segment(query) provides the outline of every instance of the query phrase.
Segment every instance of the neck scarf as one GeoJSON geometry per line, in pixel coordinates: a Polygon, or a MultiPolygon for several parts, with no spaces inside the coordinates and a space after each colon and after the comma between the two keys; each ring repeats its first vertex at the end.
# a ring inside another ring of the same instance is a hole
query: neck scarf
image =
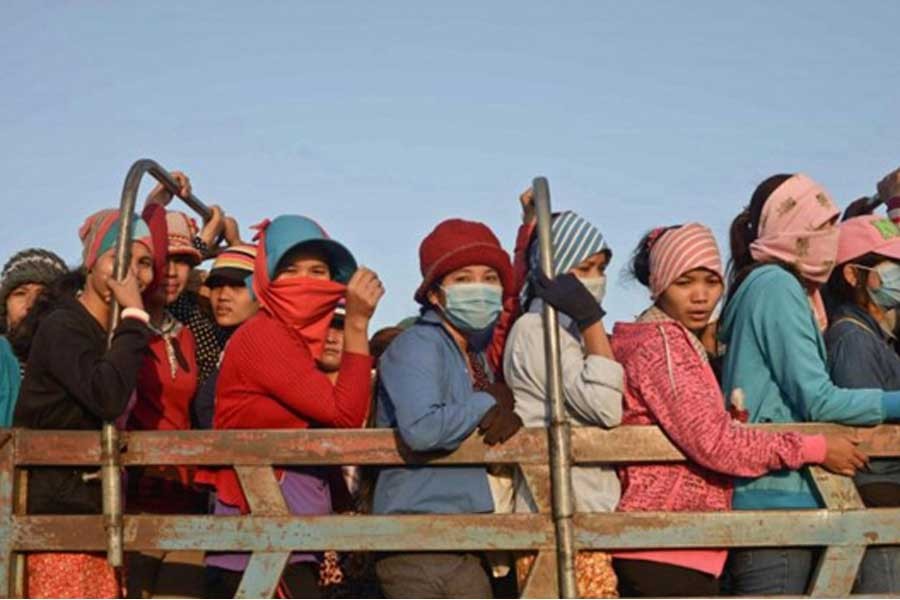
{"type": "MultiPolygon", "coordinates": [[[[338,282],[304,277],[296,277],[275,281],[269,279],[275,273],[269,273],[266,240],[266,231],[268,221],[257,226],[259,242],[253,277],[253,291],[260,304],[260,309],[293,330],[308,346],[314,359],[321,356],[328,330],[338,303],[346,295],[346,286],[338,282]]],[[[277,264],[281,257],[277,257],[273,264],[277,264]]]]}
{"type": "MultiPolygon", "coordinates": [[[[767,200],[762,210],[757,238],[750,246],[751,256],[758,262],[782,262],[792,265],[804,279],[814,284],[824,284],[828,279],[836,263],[839,235],[838,227],[821,228],[841,213],[824,188],[805,175],[799,174],[787,180],[774,191],[767,200]]],[[[819,288],[807,288],[811,306],[821,330],[827,327],[827,317],[819,288]]]]}
{"type": "Polygon", "coordinates": [[[700,268],[706,269],[716,274],[724,280],[723,268],[716,240],[709,228],[698,223],[691,223],[662,233],[651,243],[650,258],[650,281],[651,299],[656,300],[676,280],[685,273],[700,268]]]}
{"type": "MultiPolygon", "coordinates": [[[[654,304],[639,316],[636,322],[641,323],[654,323],[669,322],[681,324],[654,304]]],[[[684,328],[689,333],[688,338],[692,346],[698,353],[704,362],[709,362],[709,357],[706,349],[699,338],[692,332],[684,328]]]]}

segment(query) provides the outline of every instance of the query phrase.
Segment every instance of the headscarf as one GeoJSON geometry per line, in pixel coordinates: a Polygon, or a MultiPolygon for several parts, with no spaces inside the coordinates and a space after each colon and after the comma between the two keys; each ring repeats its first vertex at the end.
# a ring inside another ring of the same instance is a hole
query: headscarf
{"type": "Polygon", "coordinates": [[[356,268],[355,260],[346,248],[329,238],[326,232],[312,220],[300,216],[287,215],[278,217],[273,222],[265,221],[255,227],[259,232],[257,238],[259,242],[252,282],[252,288],[262,310],[295,331],[308,346],[313,357],[318,358],[322,353],[324,342],[338,303],[345,295],[347,282],[356,268]],[[325,249],[334,280],[321,280],[304,277],[273,280],[278,263],[286,254],[300,245],[309,243],[325,249]]]}
{"type": "MultiPolygon", "coordinates": [[[[83,265],[90,270],[95,264],[97,259],[115,246],[119,233],[119,219],[120,211],[116,209],[106,209],[95,213],[87,218],[78,233],[83,244],[83,265]]],[[[149,228],[145,221],[136,215],[132,215],[131,226],[132,241],[142,243],[153,255],[154,247],[149,228]]]]}
{"type": "Polygon", "coordinates": [[[659,229],[651,233],[650,262],[650,283],[651,297],[654,301],[661,296],[670,285],[685,273],[700,268],[706,269],[714,273],[724,280],[724,271],[716,239],[709,228],[699,223],[691,223],[683,226],[666,230],[659,229]],[[654,233],[658,236],[654,239],[654,233]]]}
{"type": "MultiPolygon", "coordinates": [[[[764,204],[760,220],[757,239],[750,246],[751,256],[758,262],[783,262],[792,265],[805,280],[818,284],[827,282],[836,263],[839,240],[839,231],[837,227],[820,228],[839,216],[840,212],[824,188],[805,175],[797,173],[775,189],[764,204]]],[[[817,288],[809,294],[810,302],[820,327],[824,329],[827,325],[827,318],[821,294],[817,288]]]]}
{"type": "MultiPolygon", "coordinates": [[[[553,250],[553,277],[563,274],[595,254],[602,252],[612,253],[598,228],[587,220],[572,211],[565,211],[553,216],[551,224],[551,238],[553,250]]],[[[529,299],[532,283],[541,271],[539,246],[536,235],[529,248],[528,255],[529,274],[526,286],[521,295],[523,305],[529,299]]]]}
{"type": "Polygon", "coordinates": [[[173,211],[166,211],[167,237],[167,252],[169,256],[186,256],[196,265],[203,261],[202,253],[194,246],[194,239],[199,231],[196,221],[183,212],[173,211]]]}

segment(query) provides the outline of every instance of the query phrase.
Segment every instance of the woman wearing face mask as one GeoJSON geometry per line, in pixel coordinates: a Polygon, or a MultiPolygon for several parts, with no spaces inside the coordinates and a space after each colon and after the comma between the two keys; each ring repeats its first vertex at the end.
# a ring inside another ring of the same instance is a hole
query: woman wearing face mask
{"type": "MultiPolygon", "coordinates": [[[[100,430],[103,422],[122,418],[127,409],[150,336],[149,315],[144,311],[141,293],[151,283],[153,276],[153,245],[146,224],[135,216],[131,223],[133,238],[129,276],[121,283],[112,278],[119,217],[118,210],[106,210],[89,217],[79,232],[84,245],[83,262],[87,274],[84,287],[77,299],[65,299],[61,306],[45,317],[32,342],[28,365],[15,413],[14,426],[38,429],[76,430],[100,430]],[[122,319],[115,332],[111,346],[107,350],[107,330],[110,318],[110,301],[114,297],[123,308],[122,319]]],[[[101,554],[65,553],[36,553],[28,556],[28,597],[117,597],[122,593],[116,574],[101,554]]],[[[69,468],[41,467],[30,470],[27,504],[28,514],[100,514],[102,496],[99,481],[84,479],[90,470],[69,468]]]]}
{"type": "MultiPolygon", "coordinates": [[[[900,359],[893,348],[896,311],[900,306],[900,229],[890,219],[870,215],[853,218],[841,224],[836,268],[829,281],[829,290],[836,303],[825,339],[828,355],[828,369],[834,384],[846,388],[875,388],[900,391],[900,359]]],[[[896,547],[871,547],[867,551],[853,592],[859,594],[895,594],[900,592],[900,553],[896,547]]],[[[900,461],[892,458],[872,461],[853,478],[867,507],[896,507],[900,501],[900,461]]]]}
{"type": "MultiPolygon", "coordinates": [[[[653,304],[634,324],[617,323],[612,342],[615,355],[625,368],[626,386],[623,425],[657,425],[688,459],[685,463],[627,465],[620,470],[623,491],[618,510],[628,512],[655,511],[726,511],[731,509],[732,486],[730,476],[756,477],[771,471],[821,463],[841,473],[864,461],[850,441],[841,436],[809,436],[790,433],[771,433],[742,427],[729,415],[700,337],[723,293],[723,271],[715,239],[709,229],[697,223],[654,230],[641,241],[631,265],[634,278],[650,288],[653,304]]],[[[627,551],[613,553],[622,596],[716,596],[727,550],[703,549],[699,550],[627,551]]]]}
{"type": "MultiPolygon", "coordinates": [[[[368,325],[384,289],[374,272],[358,266],[347,248],[329,238],[320,226],[306,217],[287,215],[261,225],[252,288],[261,309],[234,333],[225,351],[220,370],[213,423],[215,429],[324,428],[361,428],[369,405],[371,361],[368,343],[368,325]],[[346,298],[344,353],[335,384],[317,366],[336,307],[342,297],[346,298]]],[[[292,468],[277,472],[286,504],[293,514],[330,514],[332,506],[328,483],[320,469],[292,468]]],[[[311,554],[294,553],[283,575],[281,592],[290,597],[319,597],[317,557],[311,554]]],[[[209,597],[233,597],[248,560],[247,554],[209,554],[206,563],[219,571],[209,597]]],[[[233,470],[220,470],[214,480],[217,489],[216,514],[232,515],[248,512],[248,505],[233,470]]]]}
{"type": "MultiPolygon", "coordinates": [[[[839,212],[824,188],[803,174],[771,176],[759,185],[747,209],[736,218],[731,227],[732,263],[730,293],[720,324],[719,337],[727,346],[723,367],[723,387],[728,398],[737,389],[743,390],[750,423],[814,421],[835,422],[853,425],[871,425],[900,417],[900,393],[871,389],[846,389],[833,384],[826,367],[826,351],[822,331],[828,324],[819,290],[834,268],[838,247],[838,230],[835,224],[839,212]]],[[[814,553],[811,548],[739,549],[731,554],[729,569],[734,593],[751,595],[804,594],[813,565],[814,553]]],[[[780,473],[751,480],[738,481],[733,503],[736,509],[808,509],[820,507],[806,473],[780,473]]]]}
{"type": "MultiPolygon", "coordinates": [[[[513,270],[508,257],[491,229],[480,223],[454,219],[442,222],[423,241],[420,247],[420,264],[423,280],[415,295],[423,310],[417,322],[394,340],[380,359],[376,425],[393,428],[413,451],[453,450],[477,429],[489,445],[505,441],[521,427],[521,419],[514,413],[512,395],[506,386],[496,382],[484,349],[491,347],[492,331],[501,315],[503,297],[513,294],[513,270]]],[[[408,513],[489,513],[495,509],[485,467],[471,467],[394,467],[381,469],[375,487],[373,512],[377,514],[408,513]]],[[[492,597],[491,586],[480,554],[462,552],[450,553],[399,553],[383,556],[375,567],[382,590],[389,597],[492,597]]]]}
{"type": "MultiPolygon", "coordinates": [[[[526,427],[548,427],[550,423],[550,407],[547,399],[543,320],[541,314],[544,300],[560,309],[560,341],[563,388],[568,416],[577,426],[614,427],[621,422],[622,413],[623,369],[615,360],[602,321],[603,312],[601,307],[606,285],[605,272],[612,254],[598,229],[575,213],[564,212],[554,216],[551,227],[555,281],[549,283],[541,272],[537,240],[533,240],[528,252],[529,282],[525,291],[524,314],[517,320],[510,333],[504,358],[504,375],[515,397],[515,409],[526,427]]],[[[614,469],[598,465],[571,469],[577,512],[606,512],[614,510],[619,500],[620,485],[614,469]]],[[[609,555],[602,552],[580,552],[576,560],[579,597],[610,597],[616,593],[616,580],[609,555]]],[[[519,480],[516,491],[516,512],[536,512],[537,508],[524,481],[519,480]]],[[[533,558],[527,556],[518,562],[516,573],[523,583],[533,558]]]]}

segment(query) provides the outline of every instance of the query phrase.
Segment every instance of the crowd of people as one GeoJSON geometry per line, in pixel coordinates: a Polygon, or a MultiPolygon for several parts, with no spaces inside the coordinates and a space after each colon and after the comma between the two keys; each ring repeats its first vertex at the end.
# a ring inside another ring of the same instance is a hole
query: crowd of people
{"type": "MultiPolygon", "coordinates": [[[[504,443],[523,427],[549,426],[542,307],[549,303],[559,311],[562,383],[567,416],[576,427],[656,425],[687,458],[687,462],[577,466],[571,472],[577,512],[784,510],[822,507],[805,466],[816,465],[853,478],[867,507],[896,507],[900,501],[900,460],[870,460],[847,435],[760,430],[744,424],[826,422],[861,426],[900,421],[900,358],[897,351],[900,298],[900,168],[877,183],[888,215],[857,201],[843,215],[824,187],[804,174],[778,174],[764,180],[732,221],[728,269],[712,231],[701,223],[656,226],[639,241],[628,262],[629,273],[650,292],[647,306],[633,322],[604,325],[607,272],[614,256],[595,218],[565,210],[552,215],[553,273],[540,269],[533,193],[521,194],[522,220],[512,257],[486,224],[455,218],[438,223],[419,245],[421,284],[409,292],[421,307],[419,314],[373,334],[369,325],[385,289],[378,276],[312,218],[286,214],[257,224],[252,242],[242,240],[237,222],[216,206],[204,224],[167,207],[173,194],[157,185],[140,215],[130,216],[130,264],[124,281],[112,277],[121,214],[113,208],[91,214],[79,231],[84,253],[74,270],[49,249],[26,249],[7,260],[0,284],[0,426],[53,430],[98,430],[109,420],[126,430],[392,428],[412,452],[451,451],[474,434],[490,445],[504,443]],[[123,309],[108,345],[112,298],[123,309]]],[[[409,466],[378,468],[291,467],[275,471],[286,505],[293,514],[457,514],[537,511],[537,505],[521,472],[500,466],[409,466]]],[[[782,548],[595,551],[578,553],[575,570],[580,597],[631,597],[804,594],[821,551],[817,548],[782,548]]],[[[513,597],[534,565],[534,554],[458,552],[294,553],[279,584],[279,597],[513,597]]],[[[35,552],[26,557],[29,597],[231,597],[248,565],[247,553],[155,552],[128,553],[124,570],[110,568],[103,554],[35,552]]],[[[251,510],[233,469],[148,468],[127,471],[127,513],[241,515],[251,510]]],[[[102,489],[90,469],[42,467],[30,470],[26,509],[31,514],[100,514],[102,489]]],[[[900,593],[900,549],[881,546],[868,548],[853,591],[865,594],[900,593]]],[[[188,176],[175,172],[182,194],[191,192],[188,176]]]]}

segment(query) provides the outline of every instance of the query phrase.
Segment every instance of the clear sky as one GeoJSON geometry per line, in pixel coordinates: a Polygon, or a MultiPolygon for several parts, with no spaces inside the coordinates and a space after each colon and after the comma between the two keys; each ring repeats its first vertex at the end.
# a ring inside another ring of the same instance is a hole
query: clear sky
{"type": "Polygon", "coordinates": [[[803,171],[824,183],[842,205],[873,190],[878,179],[900,163],[900,54],[897,32],[900,4],[896,2],[454,2],[48,2],[5,0],[0,6],[0,194],[0,258],[28,246],[45,246],[77,264],[80,250],[76,232],[86,214],[117,204],[126,170],[136,158],[148,157],[191,174],[199,198],[221,204],[245,226],[281,213],[309,214],[381,275],[389,291],[375,319],[382,326],[414,313],[419,241],[443,218],[460,217],[487,222],[511,249],[519,217],[517,195],[538,173],[549,177],[554,209],[574,209],[600,226],[615,251],[607,307],[613,320],[630,318],[647,304],[646,291],[620,276],[639,235],[653,226],[699,220],[712,226],[724,245],[728,224],[763,178],[773,173],[803,171]]]}

